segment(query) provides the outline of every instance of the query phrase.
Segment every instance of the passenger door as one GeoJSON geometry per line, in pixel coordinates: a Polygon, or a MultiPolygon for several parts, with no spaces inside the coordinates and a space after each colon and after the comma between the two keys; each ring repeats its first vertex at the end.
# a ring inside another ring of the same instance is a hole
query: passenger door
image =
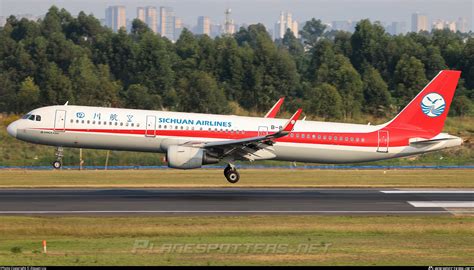
{"type": "Polygon", "coordinates": [[[378,147],[377,152],[388,153],[389,141],[389,132],[384,130],[379,130],[378,133],[378,147]]]}
{"type": "Polygon", "coordinates": [[[64,132],[65,130],[65,125],[66,111],[64,110],[56,110],[55,117],[54,130],[56,131],[60,131],[64,132]]]}

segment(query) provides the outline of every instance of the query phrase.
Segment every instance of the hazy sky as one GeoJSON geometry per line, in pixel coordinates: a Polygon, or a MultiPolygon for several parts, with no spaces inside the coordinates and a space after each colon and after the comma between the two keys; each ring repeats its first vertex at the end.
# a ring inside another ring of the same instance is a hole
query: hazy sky
{"type": "Polygon", "coordinates": [[[473,29],[474,0],[331,0],[152,0],[24,0],[0,0],[0,15],[21,14],[28,13],[36,15],[44,14],[51,5],[65,8],[75,15],[81,10],[93,14],[99,18],[105,17],[105,8],[110,5],[125,5],[127,9],[127,17],[132,18],[136,16],[136,7],[149,5],[156,6],[170,6],[174,8],[176,16],[183,18],[186,24],[195,25],[199,15],[210,16],[212,23],[224,22],[224,9],[229,6],[232,10],[232,16],[237,24],[261,22],[272,28],[282,10],[291,12],[296,20],[303,22],[313,17],[322,19],[325,23],[335,20],[358,20],[362,18],[368,18],[387,22],[396,21],[406,21],[408,30],[410,26],[411,14],[415,12],[427,13],[430,21],[436,19],[454,20],[460,17],[465,17],[473,29]]]}

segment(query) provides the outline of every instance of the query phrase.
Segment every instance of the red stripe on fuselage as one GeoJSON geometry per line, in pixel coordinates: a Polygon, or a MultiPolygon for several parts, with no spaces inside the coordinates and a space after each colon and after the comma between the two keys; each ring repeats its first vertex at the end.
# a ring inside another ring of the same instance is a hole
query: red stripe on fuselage
{"type": "MultiPolygon", "coordinates": [[[[378,131],[366,133],[343,133],[321,132],[292,132],[288,135],[284,137],[276,139],[277,142],[334,145],[370,147],[378,147],[378,131]]],[[[185,137],[217,139],[241,139],[263,135],[257,131],[233,132],[201,130],[156,130],[156,136],[185,137]]],[[[408,146],[408,138],[416,137],[429,138],[426,133],[421,131],[415,136],[412,130],[389,130],[389,147],[400,146],[408,146]]],[[[94,133],[132,135],[153,135],[153,131],[148,131],[141,129],[66,129],[65,131],[73,132],[94,133]]],[[[51,128],[37,128],[40,130],[55,130],[51,128]]]]}

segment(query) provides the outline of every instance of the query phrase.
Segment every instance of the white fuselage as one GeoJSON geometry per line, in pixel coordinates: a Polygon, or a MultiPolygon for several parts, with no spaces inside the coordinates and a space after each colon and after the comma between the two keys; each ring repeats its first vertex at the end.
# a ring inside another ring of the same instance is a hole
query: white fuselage
{"type": "MultiPolygon", "coordinates": [[[[242,139],[276,132],[286,123],[287,119],[248,117],[229,115],[221,115],[109,108],[65,105],[66,106],[53,106],[36,109],[29,113],[25,119],[18,120],[8,127],[9,133],[22,140],[34,143],[54,146],[164,153],[172,145],[194,142],[203,142],[242,139]],[[41,121],[35,120],[40,115],[41,121]],[[32,120],[31,115],[36,117],[32,120]]],[[[255,160],[264,159],[324,163],[347,163],[371,161],[423,153],[460,145],[462,139],[442,133],[435,138],[450,138],[436,143],[412,146],[411,141],[421,139],[433,139],[424,137],[423,134],[399,133],[384,130],[385,125],[365,125],[308,121],[298,121],[290,134],[276,140],[274,144],[263,149],[248,159],[255,160]]]]}

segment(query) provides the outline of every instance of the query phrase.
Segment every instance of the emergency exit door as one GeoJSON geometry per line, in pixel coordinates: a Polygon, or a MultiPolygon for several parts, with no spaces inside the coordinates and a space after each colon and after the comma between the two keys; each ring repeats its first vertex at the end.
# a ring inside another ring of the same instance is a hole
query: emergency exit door
{"type": "Polygon", "coordinates": [[[156,135],[156,117],[154,116],[147,116],[146,119],[146,134],[145,132],[146,137],[155,137],[156,135]]]}

